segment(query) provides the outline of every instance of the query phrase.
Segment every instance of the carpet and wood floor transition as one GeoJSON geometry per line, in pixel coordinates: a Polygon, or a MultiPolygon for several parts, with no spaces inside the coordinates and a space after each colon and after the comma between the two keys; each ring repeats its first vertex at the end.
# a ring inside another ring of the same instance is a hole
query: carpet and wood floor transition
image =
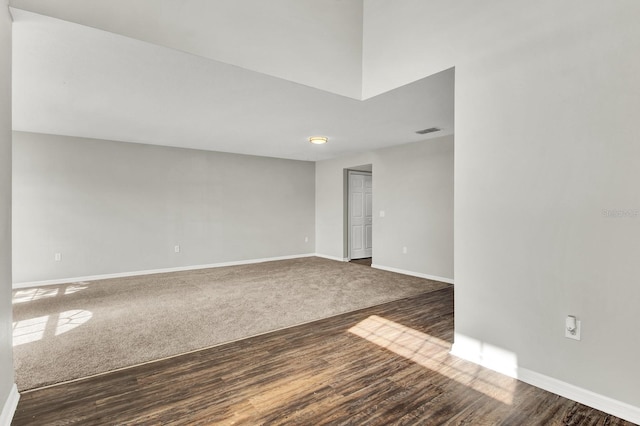
{"type": "MultiPolygon", "coordinates": [[[[416,425],[465,424],[476,425],[632,425],[622,420],[459,359],[449,354],[453,333],[453,286],[441,285],[426,288],[405,298],[189,353],[48,387],[23,392],[12,425],[81,424],[85,425],[168,424],[285,424],[318,425],[328,424],[379,425],[397,424],[416,425]]],[[[381,276],[391,282],[402,277],[386,273],[381,276]]],[[[382,272],[351,265],[365,271],[382,272]]]]}
{"type": "Polygon", "coordinates": [[[73,283],[16,290],[13,296],[14,342],[14,358],[18,388],[21,391],[147,362],[340,314],[445,287],[447,284],[320,258],[303,258],[255,264],[73,283]]]}

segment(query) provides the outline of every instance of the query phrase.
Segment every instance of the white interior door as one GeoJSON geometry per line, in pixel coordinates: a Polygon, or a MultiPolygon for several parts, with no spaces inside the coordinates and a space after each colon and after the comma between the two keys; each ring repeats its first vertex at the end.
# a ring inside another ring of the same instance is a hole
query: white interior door
{"type": "Polygon", "coordinates": [[[355,259],[366,258],[372,256],[372,177],[371,173],[358,172],[349,172],[349,240],[350,258],[355,259]]]}

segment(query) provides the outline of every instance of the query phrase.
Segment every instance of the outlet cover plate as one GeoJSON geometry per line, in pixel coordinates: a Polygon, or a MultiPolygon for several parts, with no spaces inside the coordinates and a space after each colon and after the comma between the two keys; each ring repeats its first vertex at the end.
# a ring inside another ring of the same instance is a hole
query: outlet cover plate
{"type": "Polygon", "coordinates": [[[576,329],[574,335],[565,328],[565,337],[571,339],[577,340],[581,340],[581,322],[580,320],[576,320],[576,329]]]}

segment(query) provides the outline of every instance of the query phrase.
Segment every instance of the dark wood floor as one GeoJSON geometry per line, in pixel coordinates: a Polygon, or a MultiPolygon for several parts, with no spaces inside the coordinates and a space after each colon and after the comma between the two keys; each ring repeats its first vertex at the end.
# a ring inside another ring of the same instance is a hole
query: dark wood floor
{"type": "Polygon", "coordinates": [[[453,292],[450,288],[181,356],[70,383],[24,393],[20,400],[13,425],[79,424],[88,425],[101,424],[260,424],[431,425],[452,424],[487,425],[631,425],[622,420],[482,368],[447,354],[453,333],[453,292]]]}

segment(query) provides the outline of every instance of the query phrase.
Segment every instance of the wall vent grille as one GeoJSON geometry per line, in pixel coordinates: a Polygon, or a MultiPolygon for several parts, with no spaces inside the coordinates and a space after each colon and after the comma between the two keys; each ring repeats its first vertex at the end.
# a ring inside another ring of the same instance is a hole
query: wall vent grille
{"type": "Polygon", "coordinates": [[[424,134],[426,134],[440,131],[442,129],[435,127],[431,127],[433,128],[429,128],[417,131],[415,133],[423,135],[424,134]]]}

